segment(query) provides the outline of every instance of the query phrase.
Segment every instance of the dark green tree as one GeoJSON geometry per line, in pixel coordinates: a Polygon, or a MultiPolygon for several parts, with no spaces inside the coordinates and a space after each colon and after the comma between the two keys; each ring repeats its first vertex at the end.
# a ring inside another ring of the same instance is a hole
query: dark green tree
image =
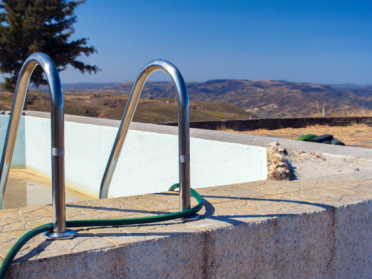
{"type": "MultiPolygon", "coordinates": [[[[28,56],[36,52],[42,52],[50,56],[56,65],[59,71],[64,71],[69,64],[82,73],[86,72],[90,73],[100,71],[97,66],[87,65],[80,61],[76,60],[82,54],[88,56],[98,51],[93,46],[87,47],[87,38],[84,38],[69,42],[70,37],[74,33],[73,24],[77,22],[73,11],[77,6],[85,2],[85,0],[76,1],[62,0],[2,0],[0,4],[0,73],[7,74],[11,76],[4,78],[5,82],[1,84],[3,90],[14,92],[19,72],[24,62],[28,56]]],[[[37,87],[47,84],[41,68],[37,66],[31,78],[31,82],[37,87]]]]}

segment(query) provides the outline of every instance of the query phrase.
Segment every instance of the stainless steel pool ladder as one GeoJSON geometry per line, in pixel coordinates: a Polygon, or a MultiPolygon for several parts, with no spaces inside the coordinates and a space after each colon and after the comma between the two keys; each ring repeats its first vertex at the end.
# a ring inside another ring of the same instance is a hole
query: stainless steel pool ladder
{"type": "MultiPolygon", "coordinates": [[[[190,191],[190,144],[189,111],[189,100],[187,88],[184,80],[178,69],[171,63],[165,60],[154,60],[144,66],[138,75],[133,87],[123,116],[119,128],[105,171],[103,177],[100,189],[100,198],[107,198],[110,184],[113,175],[131,122],[138,104],[142,90],[146,80],[154,71],[161,70],[167,73],[171,78],[178,94],[178,132],[179,152],[178,156],[179,166],[179,184],[180,210],[190,208],[191,204],[190,200],[191,196],[190,191]]],[[[197,218],[196,216],[187,219],[190,220],[197,218]]]]}
{"type": "Polygon", "coordinates": [[[12,111],[10,117],[5,141],[0,166],[0,208],[4,209],[4,196],[18,131],[20,121],[28,87],[29,81],[34,70],[37,65],[41,66],[47,79],[49,85],[51,98],[50,97],[51,107],[51,151],[52,173],[52,191],[53,213],[53,231],[45,233],[45,238],[60,239],[72,238],[76,233],[71,230],[66,230],[65,195],[65,161],[64,157],[65,153],[64,144],[64,101],[61,83],[57,68],[51,58],[45,54],[41,53],[35,53],[28,57],[24,63],[19,74],[13,101],[12,111]]]}

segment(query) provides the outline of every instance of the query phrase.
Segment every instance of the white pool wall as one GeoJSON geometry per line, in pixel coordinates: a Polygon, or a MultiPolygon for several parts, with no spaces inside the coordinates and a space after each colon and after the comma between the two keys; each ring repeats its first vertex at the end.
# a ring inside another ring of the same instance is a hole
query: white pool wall
{"type": "MultiPolygon", "coordinates": [[[[16,168],[25,168],[26,164],[25,141],[25,118],[23,115],[21,118],[17,136],[16,143],[13,155],[11,167],[16,168]]],[[[1,115],[0,120],[0,148],[1,152],[0,157],[2,154],[3,148],[6,136],[7,128],[10,116],[8,115],[1,115]]]]}
{"type": "MultiPolygon", "coordinates": [[[[165,191],[173,184],[178,182],[178,137],[174,135],[135,130],[129,130],[117,167],[110,186],[109,197],[127,196],[165,191]]],[[[267,176],[266,157],[266,148],[262,147],[195,138],[191,138],[191,187],[200,188],[261,180],[265,180],[267,176]]],[[[84,192],[98,196],[101,181],[117,131],[116,127],[65,121],[65,153],[66,183],[84,192]]],[[[50,151],[51,145],[50,119],[31,116],[24,116],[19,130],[20,146],[15,149],[13,162],[15,166],[21,162],[28,168],[46,175],[51,175],[51,160],[50,151]]],[[[0,116],[0,131],[6,131],[8,116],[0,116]]]]}

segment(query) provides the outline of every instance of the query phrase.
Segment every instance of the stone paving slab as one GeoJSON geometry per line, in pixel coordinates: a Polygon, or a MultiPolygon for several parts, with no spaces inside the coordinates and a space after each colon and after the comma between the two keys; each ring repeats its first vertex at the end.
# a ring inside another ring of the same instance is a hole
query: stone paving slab
{"type": "MultiPolygon", "coordinates": [[[[203,197],[205,206],[200,212],[201,218],[196,221],[185,223],[178,220],[151,224],[123,226],[84,228],[76,228],[77,236],[72,240],[54,241],[46,240],[40,235],[29,241],[17,255],[15,262],[31,261],[70,254],[102,249],[114,249],[120,246],[157,239],[163,239],[178,235],[186,235],[250,223],[259,223],[265,220],[279,218],[292,215],[317,212],[372,200],[372,187],[371,175],[366,172],[360,172],[326,177],[303,181],[262,181],[199,189],[198,191],[203,197]]],[[[156,194],[99,200],[76,202],[67,205],[67,220],[130,218],[157,215],[178,211],[178,192],[165,192],[156,194]]],[[[22,235],[30,229],[52,221],[52,210],[50,205],[2,210],[0,214],[0,254],[2,258],[14,242],[22,235]]],[[[197,204],[194,198],[193,206],[197,204]]]]}

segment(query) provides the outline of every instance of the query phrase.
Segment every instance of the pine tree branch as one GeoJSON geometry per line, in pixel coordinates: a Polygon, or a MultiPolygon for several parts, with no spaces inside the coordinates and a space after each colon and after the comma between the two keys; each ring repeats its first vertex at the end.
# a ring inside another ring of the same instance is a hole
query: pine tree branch
{"type": "MultiPolygon", "coordinates": [[[[33,53],[38,52],[42,52],[50,56],[56,65],[59,71],[65,70],[69,65],[83,73],[95,73],[101,70],[95,65],[87,65],[77,59],[80,55],[90,56],[98,51],[92,46],[87,46],[88,38],[83,38],[73,41],[68,41],[74,32],[73,24],[78,20],[74,14],[74,10],[78,5],[83,4],[85,0],[78,1],[58,0],[2,0],[0,7],[0,72],[10,74],[10,78],[6,78],[2,86],[4,90],[14,92],[14,88],[22,65],[26,58],[33,53]]],[[[33,73],[30,81],[37,87],[46,83],[43,73],[41,68],[37,67],[33,73]]]]}

